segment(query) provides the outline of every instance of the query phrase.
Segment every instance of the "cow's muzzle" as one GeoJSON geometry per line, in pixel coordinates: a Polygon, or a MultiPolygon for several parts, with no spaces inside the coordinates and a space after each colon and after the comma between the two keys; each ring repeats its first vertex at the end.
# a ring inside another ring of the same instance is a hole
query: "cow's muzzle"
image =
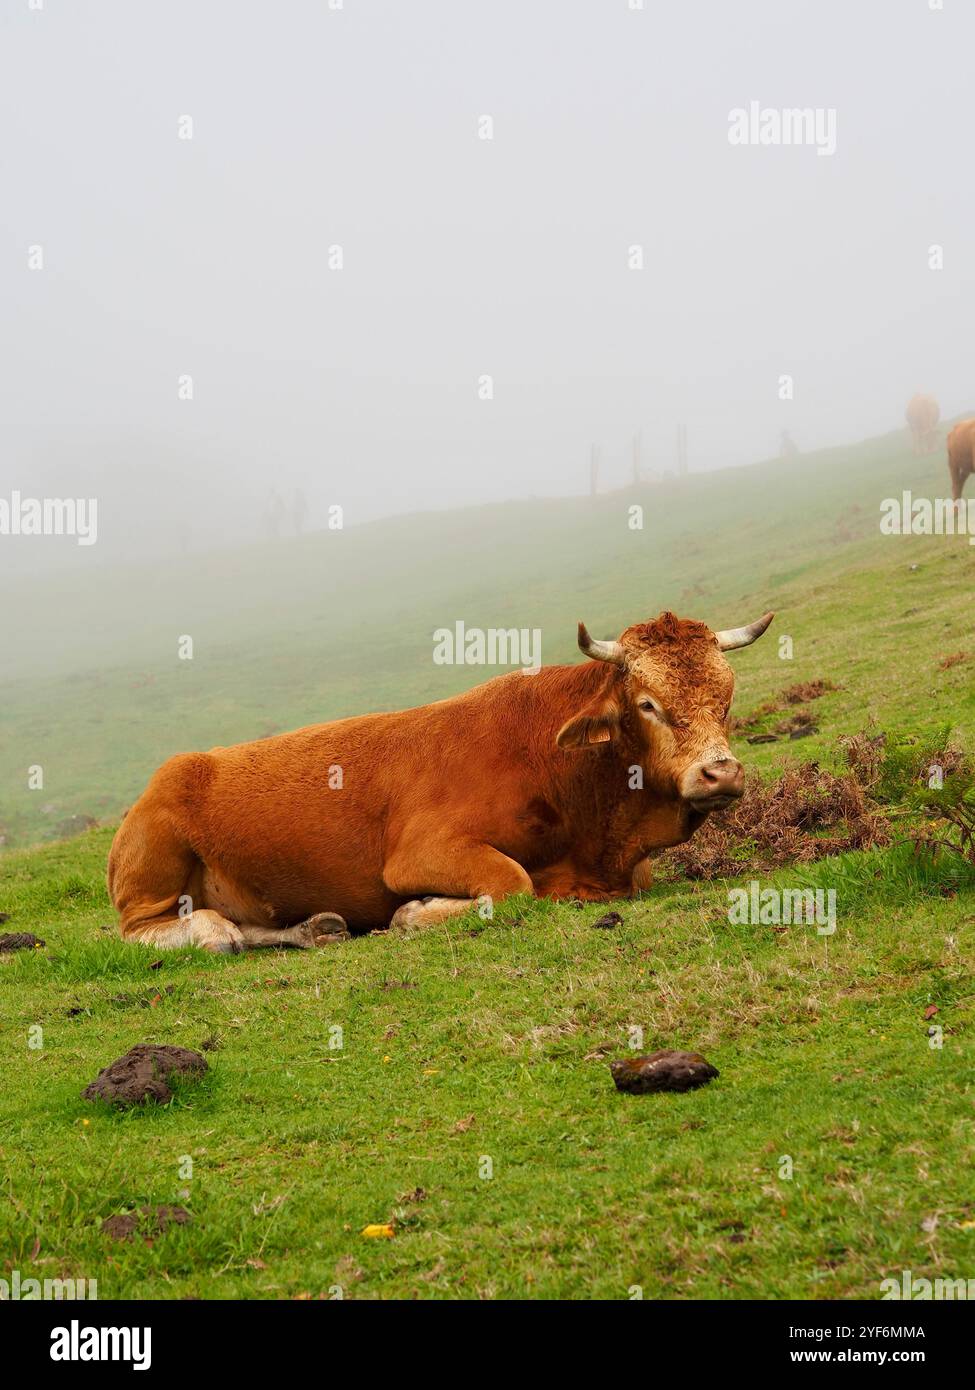
{"type": "Polygon", "coordinates": [[[744,787],[744,774],[742,764],[730,754],[693,765],[681,780],[680,792],[683,797],[697,811],[710,811],[722,809],[741,797],[744,787]]]}

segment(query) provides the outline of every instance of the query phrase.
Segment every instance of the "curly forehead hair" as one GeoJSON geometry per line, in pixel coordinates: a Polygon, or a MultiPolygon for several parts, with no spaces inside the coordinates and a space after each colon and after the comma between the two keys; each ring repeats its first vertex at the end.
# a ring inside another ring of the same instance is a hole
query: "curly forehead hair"
{"type": "Polygon", "coordinates": [[[706,642],[715,645],[715,634],[703,623],[693,620],[678,618],[672,611],[665,611],[650,622],[634,625],[626,629],[620,640],[626,646],[638,646],[706,642]]]}

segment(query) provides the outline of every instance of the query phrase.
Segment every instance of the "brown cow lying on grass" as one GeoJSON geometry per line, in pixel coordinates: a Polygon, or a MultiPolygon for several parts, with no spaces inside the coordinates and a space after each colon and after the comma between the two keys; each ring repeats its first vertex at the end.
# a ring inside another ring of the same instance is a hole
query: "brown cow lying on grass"
{"type": "Polygon", "coordinates": [[[211,951],[237,951],[248,945],[313,946],[338,929],[436,923],[468,909],[474,901],[521,893],[593,900],[630,895],[644,879],[649,852],[686,841],[709,814],[741,796],[744,772],[727,745],[734,676],[722,653],[752,643],[770,625],[771,612],[747,627],[720,632],[668,613],[625,629],[618,641],[594,641],[581,623],[578,643],[591,662],[502,675],[459,696],[410,710],[345,719],[254,742],[173,757],[160,768],[121,824],[109,855],[108,882],[123,937],[167,948],[193,944],[211,951]]]}

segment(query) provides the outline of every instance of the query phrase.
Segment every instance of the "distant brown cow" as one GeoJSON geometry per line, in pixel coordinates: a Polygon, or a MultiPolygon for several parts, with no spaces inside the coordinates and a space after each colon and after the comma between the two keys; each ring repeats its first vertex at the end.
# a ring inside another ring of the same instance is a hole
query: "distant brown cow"
{"type": "Polygon", "coordinates": [[[937,446],[937,436],[936,429],[940,416],[940,409],[937,401],[931,394],[917,393],[911,399],[904,414],[912,435],[914,455],[927,454],[933,452],[937,446]]]}
{"type": "Polygon", "coordinates": [[[747,627],[720,632],[665,612],[653,621],[628,627],[617,641],[595,641],[580,623],[578,643],[590,662],[503,675],[458,696],[406,711],[345,719],[250,743],[175,756],[161,767],[121,824],[110,853],[108,883],[124,937],[162,946],[196,945],[212,951],[237,951],[245,945],[311,945],[342,922],[314,920],[322,913],[339,914],[353,928],[440,922],[485,898],[495,902],[516,893],[593,900],[632,893],[637,867],[642,885],[649,852],[687,840],[710,813],[741,796],[744,770],[728,749],[728,722],[735,678],[722,653],[750,644],[768,628],[771,612],[747,627]]]}
{"type": "Polygon", "coordinates": [[[956,501],[961,498],[966,480],[973,471],[973,447],[975,447],[975,417],[956,423],[949,433],[947,441],[948,461],[952,487],[952,498],[956,501]]]}

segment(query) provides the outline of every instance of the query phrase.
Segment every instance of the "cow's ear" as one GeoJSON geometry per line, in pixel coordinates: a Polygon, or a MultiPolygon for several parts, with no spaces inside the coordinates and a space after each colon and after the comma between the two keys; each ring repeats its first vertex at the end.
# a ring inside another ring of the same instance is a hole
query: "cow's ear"
{"type": "Polygon", "coordinates": [[[590,747],[612,741],[619,733],[621,716],[619,707],[613,700],[603,700],[589,706],[564,724],[557,735],[556,744],[560,749],[577,749],[590,747]]]}

